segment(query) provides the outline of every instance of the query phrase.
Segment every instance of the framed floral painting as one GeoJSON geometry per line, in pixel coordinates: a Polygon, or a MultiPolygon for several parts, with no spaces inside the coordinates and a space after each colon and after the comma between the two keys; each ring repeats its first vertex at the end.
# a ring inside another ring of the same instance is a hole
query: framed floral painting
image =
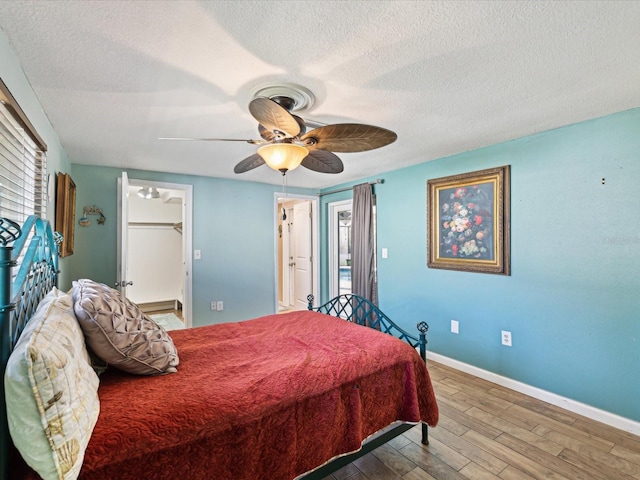
{"type": "Polygon", "coordinates": [[[504,166],[435,179],[427,180],[427,227],[427,266],[433,268],[510,275],[510,166],[504,166]]]}

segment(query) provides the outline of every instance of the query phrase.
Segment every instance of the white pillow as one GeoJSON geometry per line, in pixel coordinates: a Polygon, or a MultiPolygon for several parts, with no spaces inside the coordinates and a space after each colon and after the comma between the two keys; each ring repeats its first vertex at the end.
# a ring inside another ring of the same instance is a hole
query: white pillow
{"type": "Polygon", "coordinates": [[[54,287],[40,303],[35,314],[26,325],[8,361],[4,380],[9,428],[14,444],[28,465],[45,480],[71,480],[77,478],[81,469],[85,451],[99,414],[98,378],[91,366],[82,331],[74,315],[72,297],[54,287]]]}

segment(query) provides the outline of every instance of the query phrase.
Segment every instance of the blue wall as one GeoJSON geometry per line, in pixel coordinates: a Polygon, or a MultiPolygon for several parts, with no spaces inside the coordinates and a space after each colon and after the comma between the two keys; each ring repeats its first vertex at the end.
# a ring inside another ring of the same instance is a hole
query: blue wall
{"type": "MultiPolygon", "coordinates": [[[[383,174],[385,184],[376,186],[378,217],[379,296],[381,309],[406,328],[411,329],[422,319],[430,323],[429,349],[440,354],[633,420],[640,421],[640,223],[638,219],[638,186],[640,182],[640,109],[636,109],[383,174]],[[426,266],[427,221],[426,180],[503,165],[511,165],[511,276],[505,276],[431,269],[426,266]],[[500,330],[512,331],[513,347],[501,346],[500,330]],[[450,320],[460,321],[460,334],[450,334],[450,320]],[[380,258],[380,248],[388,248],[388,259],[380,258]]],[[[326,203],[344,198],[344,193],[322,197],[326,233],[326,203]]],[[[326,290],[326,260],[322,279],[326,290]]]]}
{"type": "MultiPolygon", "coordinates": [[[[280,186],[250,182],[124,169],[130,178],[193,185],[193,248],[201,250],[201,260],[193,260],[193,326],[245,319],[275,313],[275,261],[274,194],[282,190],[280,186]],[[223,300],[225,309],[219,313],[209,310],[212,300],[223,300]]],[[[84,205],[95,205],[103,209],[107,222],[101,226],[94,222],[87,228],[76,227],[74,255],[70,257],[70,279],[87,278],[110,285],[116,281],[117,257],[117,181],[123,169],[72,164],[72,175],[77,186],[77,207],[80,212],[84,205]]],[[[288,188],[288,193],[311,195],[309,190],[288,188]]]]}

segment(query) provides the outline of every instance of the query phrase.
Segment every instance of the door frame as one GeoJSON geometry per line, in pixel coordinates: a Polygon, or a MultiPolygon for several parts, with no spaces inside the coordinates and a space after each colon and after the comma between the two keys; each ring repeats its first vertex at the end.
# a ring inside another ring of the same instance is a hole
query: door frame
{"type": "Polygon", "coordinates": [[[287,193],[286,195],[281,192],[274,192],[274,198],[273,217],[274,227],[273,231],[274,247],[274,312],[279,312],[279,297],[278,293],[279,283],[279,271],[278,266],[279,262],[278,255],[278,238],[279,234],[278,230],[279,202],[284,202],[290,200],[300,200],[309,201],[312,207],[311,222],[312,260],[311,264],[312,272],[312,293],[317,303],[319,299],[319,283],[320,279],[319,264],[319,199],[317,196],[301,195],[287,193]]]}
{"type": "MultiPolygon", "coordinates": [[[[291,280],[290,268],[289,264],[291,261],[289,254],[291,251],[291,232],[289,228],[285,228],[285,221],[282,222],[282,259],[278,258],[276,261],[276,267],[280,273],[280,267],[283,275],[282,282],[282,304],[291,305],[292,293],[294,286],[291,280]]],[[[280,223],[280,217],[282,209],[284,208],[288,219],[293,217],[293,204],[289,204],[286,207],[284,202],[278,202],[278,223],[280,223]]],[[[280,306],[280,300],[278,294],[278,310],[280,306]]],[[[280,281],[276,285],[279,290],[280,287],[280,281]]]]}
{"type": "MultiPolygon", "coordinates": [[[[192,326],[192,276],[193,226],[193,185],[146,180],[135,178],[128,178],[128,186],[146,186],[174,190],[178,190],[184,192],[183,216],[183,247],[184,269],[183,287],[184,297],[182,314],[186,329],[192,326]]],[[[122,216],[123,205],[119,203],[119,212],[122,216]]],[[[124,252],[119,252],[119,256],[124,252]]]]}
{"type": "Polygon", "coordinates": [[[338,213],[347,209],[348,206],[352,211],[353,203],[353,199],[346,200],[332,202],[328,204],[328,226],[327,230],[328,262],[329,269],[328,273],[329,287],[329,298],[335,298],[339,293],[339,263],[338,240],[338,213]]]}

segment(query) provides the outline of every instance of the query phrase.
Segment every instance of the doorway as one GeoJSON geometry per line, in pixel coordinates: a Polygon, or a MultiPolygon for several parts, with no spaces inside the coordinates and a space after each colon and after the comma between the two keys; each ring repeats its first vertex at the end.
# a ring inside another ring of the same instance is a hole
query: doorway
{"type": "Polygon", "coordinates": [[[192,325],[191,309],[192,297],[191,291],[192,211],[192,185],[129,179],[124,172],[118,186],[121,191],[119,206],[119,256],[118,282],[120,291],[146,313],[170,310],[180,312],[186,328],[192,325]]]}
{"type": "Polygon", "coordinates": [[[328,230],[329,282],[329,297],[333,298],[339,295],[352,293],[351,288],[351,250],[352,244],[351,240],[352,236],[352,199],[331,203],[327,206],[329,211],[328,230]]]}
{"type": "Polygon", "coordinates": [[[307,309],[308,304],[307,297],[311,293],[318,300],[319,271],[318,266],[318,218],[317,214],[318,206],[318,198],[314,197],[290,195],[283,197],[276,194],[275,209],[276,215],[276,312],[282,312],[307,309]]]}

